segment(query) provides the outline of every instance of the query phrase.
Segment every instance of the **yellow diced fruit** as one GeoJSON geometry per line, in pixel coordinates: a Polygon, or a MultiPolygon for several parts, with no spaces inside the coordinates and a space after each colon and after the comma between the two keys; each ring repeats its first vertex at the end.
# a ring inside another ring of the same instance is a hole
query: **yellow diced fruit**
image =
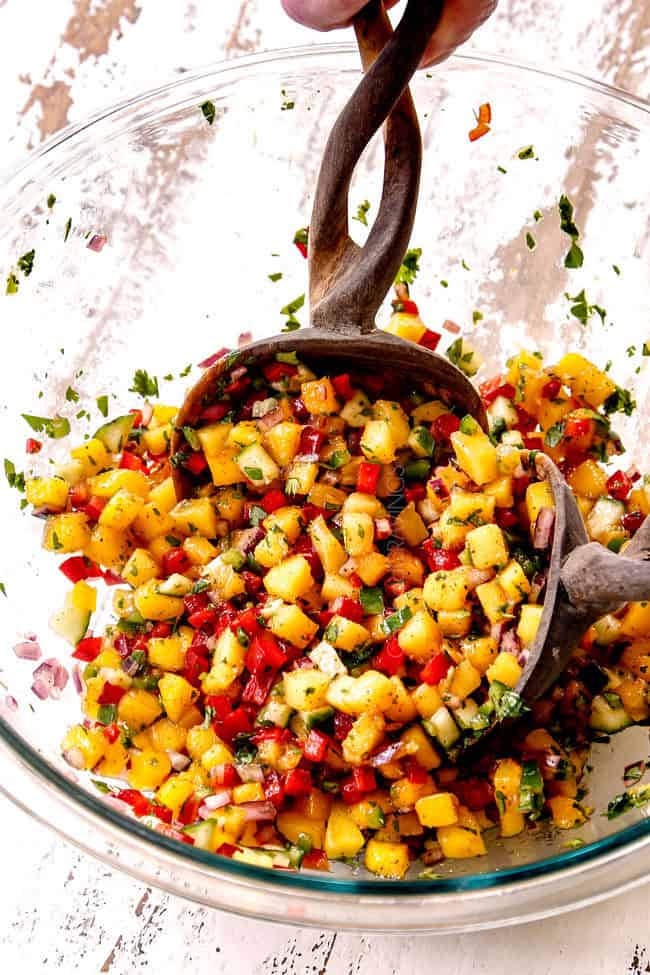
{"type": "Polygon", "coordinates": [[[322,849],[325,841],[325,821],[309,817],[293,809],[285,810],[279,813],[276,819],[276,826],[279,832],[291,843],[297,844],[302,836],[310,837],[313,848],[322,849]]]}
{"type": "Polygon", "coordinates": [[[351,556],[355,557],[364,555],[372,552],[374,545],[374,523],[370,515],[363,513],[343,513],[342,520],[343,538],[346,551],[351,556]]]}
{"type": "Polygon", "coordinates": [[[240,488],[226,487],[218,491],[212,498],[219,518],[227,520],[231,524],[236,523],[242,518],[244,507],[244,496],[240,488]]]}
{"type": "Polygon", "coordinates": [[[131,765],[127,776],[130,787],[137,789],[155,789],[167,778],[171,771],[171,763],[169,758],[165,753],[144,750],[131,755],[131,765]]]}
{"type": "Polygon", "coordinates": [[[494,498],[496,508],[512,508],[514,504],[513,485],[513,480],[512,476],[508,475],[499,477],[495,480],[484,486],[484,493],[494,498]]]}
{"type": "Polygon", "coordinates": [[[457,797],[451,793],[441,792],[433,795],[423,797],[415,803],[415,811],[420,824],[428,828],[436,828],[456,825],[458,821],[458,813],[459,803],[457,797]]]}
{"type": "Polygon", "coordinates": [[[153,407],[153,420],[152,422],[155,426],[167,423],[173,421],[178,413],[178,407],[160,403],[156,403],[153,407]]]}
{"type": "Polygon", "coordinates": [[[425,423],[431,424],[440,416],[450,412],[448,406],[443,403],[439,400],[432,400],[419,405],[412,411],[411,418],[413,423],[417,425],[425,423]]]}
{"type": "Polygon", "coordinates": [[[289,558],[270,569],[264,579],[265,588],[271,595],[280,597],[287,602],[294,602],[312,588],[314,583],[309,564],[303,556],[296,555],[289,558]]]}
{"type": "Polygon", "coordinates": [[[119,777],[126,767],[129,758],[129,754],[122,744],[119,738],[108,747],[100,763],[97,768],[98,774],[107,777],[119,777]]]}
{"type": "Polygon", "coordinates": [[[372,412],[374,420],[384,420],[388,425],[391,432],[391,438],[396,448],[404,447],[407,443],[410,432],[410,427],[409,420],[398,402],[392,401],[379,400],[375,402],[372,412]]]}
{"type": "Polygon", "coordinates": [[[69,451],[72,459],[81,461],[84,469],[84,476],[88,477],[96,474],[110,465],[110,456],[104,444],[99,440],[95,438],[90,438],[87,442],[69,451]]]}
{"type": "Polygon", "coordinates": [[[475,591],[482,608],[490,623],[499,623],[511,617],[511,611],[507,596],[497,580],[493,580],[478,586],[475,591]]]}
{"type": "Polygon", "coordinates": [[[437,834],[437,839],[444,857],[448,859],[462,859],[485,855],[487,851],[482,836],[479,832],[456,825],[438,827],[437,834]]]}
{"type": "Polygon", "coordinates": [[[342,743],[342,751],[344,760],[351,765],[361,765],[370,755],[383,739],[385,727],[385,720],[381,714],[367,713],[359,716],[355,721],[347,736],[342,743]]]}
{"type": "Polygon", "coordinates": [[[364,860],[366,868],[372,873],[385,878],[399,880],[407,873],[409,866],[409,847],[406,843],[384,842],[373,838],[369,840],[366,847],[364,860]]]}
{"type": "Polygon", "coordinates": [[[360,428],[366,425],[371,414],[371,405],[370,401],[364,392],[357,390],[354,394],[344,405],[340,412],[340,416],[349,427],[360,428]]]}
{"type": "Polygon", "coordinates": [[[485,569],[505,565],[508,559],[508,552],[506,542],[500,527],[495,524],[489,524],[474,529],[467,535],[466,544],[474,567],[478,569],[485,569]]]}
{"type": "Polygon", "coordinates": [[[90,540],[90,533],[86,515],[80,512],[72,512],[53,516],[48,519],[45,526],[43,538],[43,547],[48,550],[64,554],[85,550],[90,540]]]}
{"type": "Polygon", "coordinates": [[[264,801],[265,797],[262,784],[257,782],[250,782],[238,785],[233,788],[232,795],[233,802],[237,805],[249,802],[258,801],[264,801]]]}
{"type": "Polygon", "coordinates": [[[204,567],[202,574],[210,583],[220,599],[227,600],[231,599],[246,592],[246,587],[244,578],[219,556],[204,567]]]}
{"type": "Polygon", "coordinates": [[[450,570],[443,570],[430,574],[425,581],[423,591],[423,597],[427,606],[434,611],[455,611],[464,609],[465,603],[469,589],[466,569],[462,567],[450,570]]]}
{"type": "Polygon", "coordinates": [[[213,484],[217,487],[229,486],[241,483],[243,480],[242,472],[235,458],[238,452],[236,448],[230,447],[223,449],[220,453],[213,455],[206,456],[208,463],[213,484]]]}
{"type": "Polygon", "coordinates": [[[217,516],[214,506],[209,498],[200,498],[180,501],[169,514],[177,531],[184,535],[198,534],[207,538],[214,538],[217,533],[217,516]]]}
{"type": "Polygon", "coordinates": [[[589,404],[593,409],[597,409],[616,390],[616,386],[609,376],[582,356],[576,353],[569,353],[563,357],[553,369],[553,373],[559,377],[564,384],[569,386],[574,394],[589,404]]]}
{"type": "Polygon", "coordinates": [[[169,671],[177,671],[182,670],[184,663],[185,655],[182,642],[179,636],[172,636],[163,638],[151,638],[148,643],[148,647],[147,654],[149,663],[153,666],[169,671]]]}
{"type": "Polygon", "coordinates": [[[650,601],[630,602],[621,621],[621,635],[629,637],[636,638],[650,635],[650,601]]]}
{"type": "Polygon", "coordinates": [[[331,680],[329,676],[315,669],[303,669],[285,673],[283,682],[285,701],[287,705],[301,711],[311,711],[320,709],[327,704],[327,693],[331,680]]]}
{"type": "Polygon", "coordinates": [[[449,511],[454,518],[466,524],[468,530],[478,525],[490,523],[494,520],[495,498],[484,491],[475,493],[468,492],[461,489],[453,489],[450,496],[449,511]]]}
{"type": "Polygon", "coordinates": [[[181,615],[184,609],[183,599],[179,597],[162,595],[158,590],[162,580],[156,579],[150,579],[135,590],[134,600],[136,608],[145,619],[160,621],[174,619],[181,615]]]}
{"type": "Polygon", "coordinates": [[[241,450],[246,447],[261,441],[262,434],[254,420],[238,422],[229,432],[227,440],[227,446],[237,448],[241,450]]]}
{"type": "Polygon", "coordinates": [[[279,564],[288,555],[290,547],[289,542],[284,533],[279,528],[275,531],[268,532],[255,548],[253,554],[254,559],[265,568],[270,568],[279,564]]]}
{"type": "Polygon", "coordinates": [[[168,514],[175,506],[177,502],[176,493],[172,477],[167,477],[150,491],[148,500],[163,514],[168,514]]]}
{"type": "Polygon", "coordinates": [[[414,724],[403,732],[400,737],[401,741],[416,748],[413,754],[416,761],[419,765],[428,771],[437,768],[442,764],[442,760],[438,753],[433,746],[429,738],[418,724],[414,724]]]}
{"type": "Polygon", "coordinates": [[[199,536],[191,536],[184,539],[182,547],[192,566],[203,566],[218,556],[218,550],[206,539],[199,536]]]}
{"type": "MultiPolygon", "coordinates": [[[[93,769],[106,753],[110,744],[103,732],[103,728],[95,727],[86,729],[81,725],[75,725],[69,729],[64,738],[61,747],[63,754],[72,753],[69,757],[72,765],[74,759],[81,758],[83,766],[87,771],[93,769]]],[[[74,768],[78,763],[74,762],[74,768]]]]}
{"type": "Polygon", "coordinates": [[[188,753],[194,761],[200,761],[203,755],[219,742],[212,725],[206,728],[200,725],[190,728],[187,732],[185,746],[188,753]]]}
{"type": "Polygon", "coordinates": [[[339,406],[334,388],[329,378],[323,378],[310,382],[303,383],[301,387],[301,398],[304,403],[306,408],[311,414],[318,415],[324,415],[338,412],[339,406]]]}
{"type": "Polygon", "coordinates": [[[100,474],[90,479],[88,483],[92,494],[97,496],[110,498],[120,490],[125,490],[144,499],[149,494],[149,480],[143,472],[124,469],[115,469],[100,474]]]}
{"type": "Polygon", "coordinates": [[[416,510],[413,502],[409,502],[402,510],[395,519],[394,526],[395,534],[402,539],[410,546],[417,546],[427,539],[429,534],[427,528],[422,519],[416,510]]]}
{"type": "Polygon", "coordinates": [[[437,622],[444,637],[461,637],[465,636],[470,632],[471,626],[471,611],[467,609],[455,611],[437,611],[437,622]]]}
{"type": "Polygon", "coordinates": [[[512,837],[521,833],[525,827],[525,816],[517,809],[513,808],[511,809],[506,809],[504,813],[500,816],[500,835],[504,838],[512,837]]]}
{"type": "Polygon", "coordinates": [[[164,513],[157,508],[153,502],[149,502],[144,504],[141,510],[134,521],[132,526],[137,535],[143,540],[149,544],[159,537],[164,536],[173,532],[175,528],[174,523],[170,516],[164,513]]]}
{"type": "Polygon", "coordinates": [[[385,709],[385,715],[388,720],[400,723],[403,723],[414,720],[417,716],[417,711],[410,695],[399,676],[394,675],[390,677],[393,693],[393,700],[389,708],[385,709]]]}
{"type": "Polygon", "coordinates": [[[442,642],[442,634],[436,622],[426,610],[417,610],[401,629],[398,635],[398,643],[401,650],[410,658],[424,664],[433,654],[439,650],[442,642]]]}
{"type": "Polygon", "coordinates": [[[190,780],[177,776],[170,778],[160,786],[156,794],[158,802],[171,810],[174,818],[178,818],[183,804],[194,794],[194,785],[190,780]]]}
{"type": "Polygon", "coordinates": [[[279,638],[285,640],[300,649],[304,649],[311,641],[318,630],[318,625],[312,620],[296,605],[284,605],[276,611],[270,621],[270,628],[273,634],[279,638]]]}
{"type": "Polygon", "coordinates": [[[207,458],[214,457],[223,451],[226,445],[229,434],[232,428],[232,424],[228,423],[221,423],[217,422],[203,427],[196,431],[202,450],[207,458]]]}
{"type": "Polygon", "coordinates": [[[355,491],[350,494],[344,499],[343,508],[343,513],[364,513],[370,515],[372,519],[384,517],[388,514],[386,509],[380,500],[373,495],[355,491]]]}
{"type": "Polygon", "coordinates": [[[371,552],[361,557],[358,562],[356,571],[365,586],[374,586],[388,572],[390,564],[388,558],[384,555],[378,552],[371,552]]]}
{"type": "Polygon", "coordinates": [[[338,859],[344,857],[353,857],[363,848],[365,841],[363,834],[355,823],[345,805],[339,802],[334,802],[327,823],[324,842],[324,849],[328,857],[332,859],[338,859]]]}
{"type": "Polygon", "coordinates": [[[328,602],[340,596],[350,596],[354,598],[358,596],[359,588],[354,586],[348,579],[338,574],[326,574],[321,586],[321,597],[324,602],[328,602]]]}
{"type": "Polygon", "coordinates": [[[301,425],[290,421],[281,421],[264,434],[264,443],[273,459],[280,467],[284,467],[291,463],[298,452],[302,429],[301,425]]]}
{"type": "Polygon", "coordinates": [[[237,457],[236,461],[245,478],[257,487],[266,486],[279,477],[280,471],[276,463],[260,443],[253,443],[245,448],[237,457]]]}
{"type": "Polygon", "coordinates": [[[136,548],[126,563],[122,571],[122,578],[131,585],[137,587],[154,578],[158,575],[159,568],[158,564],[146,549],[142,548],[136,548]]]}
{"type": "Polygon", "coordinates": [[[338,710],[351,715],[361,715],[368,711],[376,711],[385,712],[392,706],[394,698],[394,689],[388,677],[376,671],[368,670],[358,678],[354,678],[348,675],[342,675],[335,677],[327,689],[326,703],[338,710]]]}
{"type": "Polygon", "coordinates": [[[607,494],[607,473],[593,460],[586,460],[571,472],[567,478],[569,485],[576,494],[592,499],[596,499],[607,494]]]}
{"type": "Polygon", "coordinates": [[[472,529],[471,523],[459,523],[458,518],[454,515],[449,505],[442,513],[441,517],[435,527],[435,534],[444,548],[457,550],[464,546],[466,537],[472,529]]]}
{"type": "Polygon", "coordinates": [[[203,679],[202,686],[204,693],[211,694],[226,690],[243,671],[246,651],[229,627],[218,638],[213,655],[211,669],[203,679]]]}
{"type": "Polygon", "coordinates": [[[563,396],[559,396],[553,399],[541,398],[535,414],[541,427],[545,431],[558,423],[574,409],[573,404],[569,398],[563,396]]]}
{"type": "Polygon", "coordinates": [[[496,449],[486,434],[480,429],[474,434],[464,434],[460,430],[451,434],[451,441],[459,466],[476,484],[483,485],[495,480],[498,474],[496,454],[496,449]]]}
{"type": "Polygon", "coordinates": [[[300,534],[304,526],[304,522],[301,508],[297,506],[287,506],[278,509],[264,519],[262,523],[267,532],[272,532],[278,530],[282,531],[291,543],[295,542],[300,534]]]}
{"type": "Polygon", "coordinates": [[[163,706],[167,715],[172,721],[177,722],[188,708],[194,701],[198,695],[198,691],[184,678],[178,675],[166,673],[159,681],[158,688],[163,706]]]}
{"type": "Polygon", "coordinates": [[[307,499],[309,503],[321,508],[328,510],[341,507],[345,501],[347,496],[345,491],[322,481],[313,484],[309,492],[307,499]]]}
{"type": "Polygon", "coordinates": [[[390,799],[396,809],[401,810],[411,810],[419,799],[427,795],[433,794],[436,790],[429,775],[424,783],[413,783],[408,777],[402,776],[391,784],[390,791],[390,799]]]}
{"type": "Polygon", "coordinates": [[[429,718],[444,705],[438,687],[424,683],[421,683],[411,692],[413,701],[420,716],[425,719],[429,718]]]}
{"type": "Polygon", "coordinates": [[[506,651],[502,651],[498,655],[493,663],[486,672],[486,677],[490,683],[497,681],[511,688],[515,687],[522,674],[522,668],[514,655],[506,651]]]}
{"type": "Polygon", "coordinates": [[[287,494],[294,495],[307,495],[314,486],[318,473],[318,464],[314,462],[295,460],[289,467],[285,476],[285,489],[287,494]]]}
{"type": "Polygon", "coordinates": [[[230,764],[234,762],[234,754],[221,740],[217,739],[215,743],[207,750],[202,755],[200,761],[203,768],[209,772],[215,765],[230,764]]]}
{"type": "Polygon", "coordinates": [[[522,772],[522,767],[520,763],[512,758],[502,759],[497,761],[494,772],[493,781],[495,790],[502,793],[511,803],[518,800],[521,782],[522,772]]]}
{"type": "Polygon", "coordinates": [[[150,725],[160,716],[162,709],[158,698],[151,692],[141,689],[132,688],[123,695],[117,705],[117,715],[119,720],[123,722],[131,729],[138,731],[150,725]]]}
{"type": "Polygon", "coordinates": [[[144,505],[143,499],[124,490],[120,490],[112,496],[102,511],[99,518],[99,524],[119,531],[127,529],[140,513],[144,505]]]}
{"type": "Polygon", "coordinates": [[[583,810],[577,802],[573,798],[562,796],[557,796],[550,798],[547,802],[553,823],[558,829],[570,829],[583,824],[586,820],[586,816],[583,810]]]}
{"type": "Polygon", "coordinates": [[[337,573],[347,560],[347,553],[341,544],[331,532],[323,516],[321,514],[310,523],[308,531],[313,545],[319,557],[325,572],[329,574],[337,573]]]}
{"type": "Polygon", "coordinates": [[[531,645],[535,639],[541,621],[543,610],[543,606],[530,604],[525,604],[521,609],[520,617],[517,628],[517,634],[523,646],[527,647],[531,645]]]}
{"type": "Polygon", "coordinates": [[[468,659],[463,659],[455,668],[449,689],[451,694],[456,696],[463,700],[478,689],[481,683],[481,674],[468,659]]]}
{"type": "Polygon", "coordinates": [[[360,444],[363,453],[367,460],[389,465],[395,458],[397,447],[393,438],[390,426],[383,420],[371,420],[365,425],[360,444]]]}
{"type": "Polygon", "coordinates": [[[335,648],[348,652],[356,651],[369,640],[369,632],[364,626],[341,616],[335,615],[330,621],[326,630],[326,638],[335,648]]]}
{"type": "Polygon", "coordinates": [[[511,560],[508,564],[498,575],[497,579],[507,598],[510,603],[517,604],[521,602],[527,596],[531,589],[531,585],[526,575],[519,562],[515,560],[511,560]]]}
{"type": "Polygon", "coordinates": [[[496,641],[490,636],[464,640],[461,646],[465,657],[481,675],[485,674],[488,669],[496,659],[497,655],[497,646],[496,641]]]}
{"type": "Polygon", "coordinates": [[[529,384],[537,391],[536,380],[542,369],[542,359],[522,349],[522,351],[508,361],[508,371],[506,375],[506,381],[520,391],[527,404],[526,408],[532,405],[528,393],[529,384]]]}
{"type": "Polygon", "coordinates": [[[531,527],[532,531],[539,513],[543,508],[554,508],[555,506],[552,490],[548,481],[544,480],[529,485],[526,491],[526,507],[531,527]]]}
{"type": "Polygon", "coordinates": [[[52,477],[27,479],[25,483],[26,500],[35,508],[46,508],[53,511],[65,509],[68,497],[68,482],[60,477],[54,476],[52,477]]]}
{"type": "Polygon", "coordinates": [[[169,750],[180,751],[184,749],[186,744],[187,734],[186,729],[167,718],[161,718],[152,725],[148,732],[150,737],[151,747],[158,751],[165,751],[169,750]]]}
{"type": "Polygon", "coordinates": [[[148,427],[142,434],[140,441],[141,445],[154,456],[165,454],[169,449],[174,429],[172,423],[168,423],[155,427],[148,427]]]}
{"type": "Polygon", "coordinates": [[[418,315],[409,313],[399,312],[395,312],[391,317],[385,331],[400,338],[413,342],[417,344],[426,331],[426,327],[418,315]]]}
{"type": "Polygon", "coordinates": [[[509,444],[500,443],[497,447],[497,465],[500,476],[512,476],[521,463],[521,451],[519,447],[509,444]]]}
{"type": "Polygon", "coordinates": [[[122,532],[103,525],[97,524],[91,533],[90,538],[84,550],[88,558],[104,567],[119,569],[127,560],[133,547],[129,538],[122,532]]]}

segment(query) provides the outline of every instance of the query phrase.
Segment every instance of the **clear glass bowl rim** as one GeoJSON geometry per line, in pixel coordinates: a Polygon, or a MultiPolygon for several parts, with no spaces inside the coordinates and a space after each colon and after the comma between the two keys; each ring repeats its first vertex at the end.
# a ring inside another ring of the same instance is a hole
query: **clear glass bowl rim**
{"type": "MultiPolygon", "coordinates": [[[[32,784],[44,780],[56,792],[56,805],[72,815],[81,813],[99,830],[105,827],[126,835],[132,847],[142,843],[155,854],[159,851],[167,865],[175,863],[181,868],[206,868],[227,886],[220,907],[245,913],[255,913],[228,903],[228,880],[252,883],[261,889],[270,887],[294,896],[371,898],[374,903],[423,903],[430,899],[479,896],[494,891],[524,895],[527,902],[532,889],[556,877],[569,882],[584,883],[590,872],[605,866],[611,871],[615,862],[635,855],[638,866],[627,870],[625,878],[602,886],[589,897],[587,885],[579,899],[582,905],[641,883],[650,865],[650,818],[641,821],[595,843],[529,864],[468,877],[410,881],[367,880],[269,870],[218,857],[161,835],[115,811],[59,773],[14,731],[0,715],[0,758],[3,764],[16,756],[32,784]]],[[[100,110],[80,122],[65,127],[24,158],[0,172],[0,197],[11,192],[37,162],[71,140],[78,139],[102,121],[116,123],[118,132],[132,110],[145,107],[152,118],[165,108],[164,96],[177,96],[176,103],[198,86],[209,92],[211,82],[244,78],[250,69],[284,66],[289,72],[294,63],[319,65],[339,62],[356,54],[353,44],[334,43],[275,50],[207,65],[100,110]]],[[[468,67],[491,64],[518,74],[539,75],[551,81],[582,88],[650,115],[650,102],[620,89],[569,70],[557,70],[490,54],[476,53],[453,56],[452,61],[468,67]]],[[[182,883],[157,877],[124,864],[117,855],[98,848],[99,844],[77,839],[72,829],[57,824],[52,827],[81,848],[113,866],[180,895],[215,905],[215,899],[198,895],[182,883]]],[[[11,791],[1,776],[0,791],[29,814],[47,825],[49,820],[11,791]]],[[[521,917],[509,917],[504,923],[547,915],[571,907],[570,899],[554,908],[524,910],[521,917]]],[[[373,926],[367,909],[363,923],[351,922],[347,927],[366,930],[373,926]]],[[[467,921],[446,930],[462,930],[485,925],[467,921]]],[[[258,914],[286,921],[275,909],[258,914]]],[[[408,924],[396,923],[395,930],[410,928],[408,924]]],[[[294,918],[293,923],[315,923],[294,918]]]]}

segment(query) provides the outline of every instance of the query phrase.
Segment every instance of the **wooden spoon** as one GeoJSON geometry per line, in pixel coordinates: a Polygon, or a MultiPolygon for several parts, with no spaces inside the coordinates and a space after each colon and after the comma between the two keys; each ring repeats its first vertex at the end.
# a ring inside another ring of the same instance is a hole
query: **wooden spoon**
{"type": "MultiPolygon", "coordinates": [[[[441,15],[442,0],[410,0],[394,35],[381,0],[371,0],[354,22],[359,49],[366,73],[336,122],[326,146],[317,185],[309,236],[310,327],[297,333],[281,334],[249,344],[237,354],[237,366],[263,362],[282,352],[295,351],[302,360],[323,372],[348,368],[384,369],[405,377],[409,385],[428,383],[448,392],[455,403],[486,427],[486,416],[479,395],[465,375],[442,356],[376,329],[375,317],[396,276],[409,243],[416,210],[421,168],[422,148],[418,120],[408,86],[441,15]],[[352,174],[365,148],[384,122],[385,160],[383,191],[379,212],[364,247],[360,247],[349,237],[348,198],[352,174]]],[[[172,445],[173,454],[183,447],[182,426],[195,426],[205,408],[215,397],[215,389],[222,374],[232,366],[232,356],[225,356],[206,371],[188,394],[179,413],[172,445]]],[[[192,496],[196,484],[183,466],[172,469],[178,500],[192,496]]]]}

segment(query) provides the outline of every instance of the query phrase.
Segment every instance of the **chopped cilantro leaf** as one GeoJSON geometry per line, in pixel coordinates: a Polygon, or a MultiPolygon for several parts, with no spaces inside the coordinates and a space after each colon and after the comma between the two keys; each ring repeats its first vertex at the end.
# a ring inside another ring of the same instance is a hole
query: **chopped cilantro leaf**
{"type": "Polygon", "coordinates": [[[448,288],[448,281],[444,279],[441,279],[440,283],[441,287],[446,288],[448,288]]]}
{"type": "Polygon", "coordinates": [[[47,198],[47,205],[48,209],[52,209],[56,201],[56,196],[52,193],[50,193],[47,198]]]}
{"type": "Polygon", "coordinates": [[[129,389],[130,392],[136,393],[144,398],[148,396],[159,397],[158,377],[150,377],[146,370],[138,369],[135,373],[132,381],[133,385],[129,389]]]}
{"type": "Polygon", "coordinates": [[[107,417],[108,413],[108,395],[102,395],[96,398],[96,404],[99,411],[103,417],[107,417]]]}
{"type": "Polygon", "coordinates": [[[494,681],[490,684],[489,693],[489,697],[490,701],[494,707],[497,720],[501,721],[510,718],[515,718],[520,716],[530,710],[518,693],[506,685],[498,681],[494,681]]]}
{"type": "Polygon", "coordinates": [[[305,295],[304,293],[280,309],[280,315],[288,316],[283,331],[292,331],[300,328],[300,323],[295,314],[299,310],[303,307],[305,300],[305,295]]]}
{"type": "Polygon", "coordinates": [[[79,398],[79,393],[70,386],[68,386],[65,393],[65,397],[66,401],[71,402],[78,402],[79,398]]]}
{"type": "Polygon", "coordinates": [[[574,213],[574,209],[573,205],[566,195],[563,194],[560,198],[559,204],[560,220],[561,230],[575,240],[579,238],[580,234],[578,229],[573,219],[574,213]]]}
{"type": "Polygon", "coordinates": [[[507,169],[500,165],[496,167],[499,173],[505,174],[507,173],[507,169]]]}
{"type": "Polygon", "coordinates": [[[605,400],[604,407],[604,411],[609,415],[617,412],[621,412],[630,417],[636,407],[636,402],[632,397],[630,391],[618,386],[613,394],[605,400]]]}
{"type": "Polygon", "coordinates": [[[188,376],[192,369],[192,365],[190,362],[179,374],[179,378],[184,378],[188,376]]]}
{"type": "Polygon", "coordinates": [[[281,93],[284,99],[280,109],[283,111],[293,110],[295,106],[295,101],[288,98],[286,90],[282,89],[281,93]]]}
{"type": "Polygon", "coordinates": [[[609,820],[614,819],[631,809],[641,807],[650,801],[650,786],[642,786],[622,793],[614,797],[608,804],[606,815],[609,820]]]}
{"type": "Polygon", "coordinates": [[[536,241],[530,232],[526,232],[526,244],[529,250],[534,250],[536,246],[536,241]]]}
{"type": "Polygon", "coordinates": [[[25,478],[23,473],[17,472],[14,463],[5,457],[4,462],[4,468],[6,480],[11,488],[15,488],[22,493],[25,489],[25,478]]]}
{"type": "Polygon", "coordinates": [[[357,208],[357,212],[353,219],[361,223],[365,226],[368,226],[367,215],[371,207],[370,201],[364,200],[357,208]]]}
{"type": "Polygon", "coordinates": [[[523,148],[518,151],[517,156],[520,160],[526,160],[535,158],[535,152],[533,147],[534,146],[530,145],[523,148]]]}
{"type": "Polygon", "coordinates": [[[397,275],[395,283],[399,283],[409,285],[413,283],[420,269],[419,263],[422,253],[422,248],[414,248],[407,251],[397,275]]]}
{"type": "Polygon", "coordinates": [[[632,345],[626,349],[626,353],[628,357],[633,357],[636,353],[636,346],[632,345]]]}
{"type": "Polygon", "coordinates": [[[3,582],[0,582],[0,593],[1,593],[6,597],[7,597],[7,593],[5,585],[3,582]]]}
{"type": "Polygon", "coordinates": [[[644,342],[642,349],[642,355],[645,357],[650,356],[650,342],[644,342]]]}
{"type": "Polygon", "coordinates": [[[564,266],[569,269],[576,269],[582,267],[584,262],[584,256],[582,251],[578,244],[573,240],[571,247],[565,257],[564,266]]]}
{"type": "Polygon", "coordinates": [[[52,418],[21,414],[23,418],[34,431],[45,433],[50,439],[59,439],[66,436],[70,431],[70,424],[67,419],[58,415],[52,418]]]}
{"type": "Polygon", "coordinates": [[[213,124],[216,114],[216,109],[214,103],[210,100],[206,100],[200,105],[200,109],[204,117],[207,121],[210,126],[213,124]]]}
{"type": "Polygon", "coordinates": [[[24,274],[26,278],[32,273],[35,255],[35,251],[33,248],[31,251],[27,252],[20,257],[17,262],[17,266],[24,274]]]}
{"type": "Polygon", "coordinates": [[[534,211],[533,216],[535,222],[539,222],[543,217],[543,216],[542,212],[538,209],[534,211]]]}
{"type": "Polygon", "coordinates": [[[619,276],[621,275],[621,271],[619,266],[613,263],[612,268],[617,275],[619,276]]]}
{"type": "Polygon", "coordinates": [[[250,480],[255,481],[259,481],[263,480],[263,473],[261,469],[257,467],[244,467],[243,470],[246,475],[250,480]]]}
{"type": "Polygon", "coordinates": [[[267,274],[270,281],[274,283],[282,279],[283,275],[282,272],[277,272],[273,273],[267,274]]]}
{"type": "Polygon", "coordinates": [[[548,429],[545,436],[544,441],[545,446],[553,448],[558,446],[563,437],[565,426],[564,421],[560,421],[548,429]]]}
{"type": "Polygon", "coordinates": [[[472,314],[473,323],[476,324],[484,319],[483,313],[478,310],[474,310],[472,314]]]}
{"type": "Polygon", "coordinates": [[[201,444],[197,433],[191,426],[183,426],[182,431],[186,440],[194,450],[200,450],[201,444]]]}
{"type": "Polygon", "coordinates": [[[465,260],[463,259],[461,262],[461,266],[464,270],[468,271],[472,270],[471,269],[467,264],[465,260]]]}
{"type": "Polygon", "coordinates": [[[18,279],[14,273],[10,272],[8,275],[6,283],[6,295],[17,294],[19,287],[19,283],[18,279]]]}
{"type": "Polygon", "coordinates": [[[72,228],[72,220],[70,216],[65,224],[64,233],[64,242],[67,242],[70,233],[72,228]]]}
{"type": "Polygon", "coordinates": [[[302,245],[306,247],[308,244],[309,227],[304,227],[299,229],[294,233],[293,243],[302,245]]]}

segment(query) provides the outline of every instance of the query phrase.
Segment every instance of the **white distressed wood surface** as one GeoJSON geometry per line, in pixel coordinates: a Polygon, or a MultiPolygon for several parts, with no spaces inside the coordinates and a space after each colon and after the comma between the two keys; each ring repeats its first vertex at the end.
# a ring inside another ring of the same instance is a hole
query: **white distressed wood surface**
{"type": "MultiPolygon", "coordinates": [[[[204,909],[148,888],[83,856],[0,799],[0,864],[0,959],[3,971],[72,973],[209,972],[213,975],[382,975],[443,969],[456,975],[499,975],[516,970],[532,975],[637,975],[650,972],[649,937],[650,906],[645,889],[569,916],[509,930],[446,938],[376,938],[297,930],[239,919],[204,909]]],[[[324,40],[287,21],[274,0],[0,0],[0,129],[4,143],[0,159],[2,168],[63,126],[129,94],[174,76],[187,68],[264,49],[324,40]]],[[[557,64],[650,97],[650,0],[502,0],[498,13],[473,42],[473,46],[523,60],[557,64]]]]}

